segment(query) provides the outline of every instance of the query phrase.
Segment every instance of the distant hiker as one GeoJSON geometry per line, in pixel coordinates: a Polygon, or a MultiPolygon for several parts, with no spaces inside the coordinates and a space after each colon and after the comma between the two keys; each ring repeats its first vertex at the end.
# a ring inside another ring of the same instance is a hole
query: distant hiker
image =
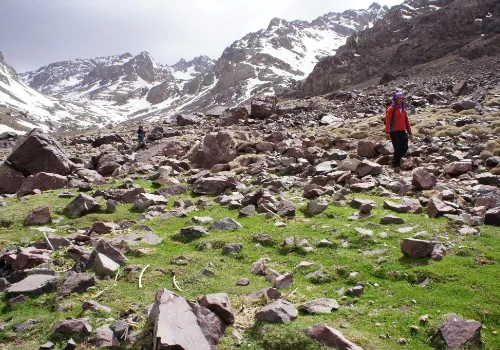
{"type": "Polygon", "coordinates": [[[138,138],[138,144],[137,148],[145,147],[145,141],[144,143],[145,137],[145,132],[142,125],[138,128],[137,132],[138,138]]]}
{"type": "Polygon", "coordinates": [[[391,140],[394,148],[394,155],[392,164],[394,168],[399,168],[402,157],[404,157],[408,150],[408,138],[413,142],[413,137],[411,127],[405,107],[404,100],[404,95],[402,92],[398,92],[393,96],[391,105],[387,108],[386,115],[385,130],[386,128],[386,139],[391,140]]]}

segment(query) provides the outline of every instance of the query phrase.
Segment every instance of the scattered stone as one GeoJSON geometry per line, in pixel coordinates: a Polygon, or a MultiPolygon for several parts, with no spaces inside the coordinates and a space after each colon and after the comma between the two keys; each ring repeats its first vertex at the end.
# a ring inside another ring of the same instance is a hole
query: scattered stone
{"type": "Polygon", "coordinates": [[[350,295],[355,296],[359,296],[364,293],[364,287],[360,285],[357,285],[357,286],[350,288],[348,288],[347,293],[350,295]]]}
{"type": "Polygon", "coordinates": [[[431,218],[433,218],[447,214],[451,214],[455,213],[456,210],[442,201],[438,198],[433,196],[429,200],[427,205],[428,215],[431,218]]]}
{"type": "Polygon", "coordinates": [[[43,205],[31,211],[26,218],[24,222],[25,227],[26,226],[42,224],[46,224],[52,222],[50,206],[46,205],[43,205]]]}
{"type": "Polygon", "coordinates": [[[253,203],[242,208],[238,211],[239,215],[239,216],[246,217],[250,217],[255,215],[256,209],[253,203]]]}
{"type": "Polygon", "coordinates": [[[267,272],[267,267],[266,262],[264,258],[262,258],[253,263],[250,269],[251,273],[252,273],[255,275],[266,276],[267,272]]]}
{"type": "Polygon", "coordinates": [[[307,313],[316,314],[326,314],[330,313],[334,310],[338,310],[339,306],[335,299],[322,298],[316,299],[309,302],[303,304],[299,306],[299,310],[307,313]]]}
{"type": "Polygon", "coordinates": [[[235,220],[231,218],[226,218],[222,219],[215,222],[208,228],[211,230],[228,230],[239,229],[243,228],[243,226],[235,220]]]}
{"type": "Polygon", "coordinates": [[[440,326],[439,331],[441,336],[449,349],[461,349],[466,347],[468,349],[482,349],[481,338],[481,334],[482,324],[474,320],[464,320],[455,314],[451,314],[447,320],[440,326]]]}
{"type": "Polygon", "coordinates": [[[97,348],[118,349],[120,348],[120,343],[116,337],[108,324],[106,324],[96,329],[96,334],[94,340],[94,344],[97,348]]]}
{"type": "Polygon", "coordinates": [[[92,328],[89,323],[87,319],[80,318],[78,319],[72,319],[60,321],[56,322],[53,327],[53,331],[60,334],[72,336],[88,335],[92,332],[92,328]]]}
{"type": "Polygon", "coordinates": [[[486,211],[485,216],[484,223],[485,225],[500,226],[500,205],[499,207],[493,208],[486,211]]]}
{"type": "MultiPolygon", "coordinates": [[[[117,339],[122,339],[127,332],[128,328],[128,324],[124,321],[122,320],[118,320],[112,323],[111,327],[110,327],[117,339]]],[[[152,308],[153,304],[150,304],[151,308],[152,308]]],[[[150,313],[148,313],[147,312],[148,318],[150,313]]]]}
{"type": "Polygon", "coordinates": [[[95,301],[91,300],[89,301],[85,301],[82,303],[82,307],[83,311],[91,310],[92,311],[104,311],[102,312],[110,313],[111,312],[111,308],[107,306],[102,305],[95,301]]]}
{"type": "Polygon", "coordinates": [[[380,224],[404,224],[405,222],[406,221],[402,218],[392,215],[388,215],[383,217],[382,217],[380,221],[380,224]]]}
{"type": "Polygon", "coordinates": [[[27,328],[30,328],[35,325],[41,322],[37,319],[33,319],[16,325],[12,328],[15,333],[19,333],[23,331],[27,328]]]}
{"type": "Polygon", "coordinates": [[[413,185],[415,189],[420,189],[427,190],[431,189],[435,186],[437,182],[436,177],[435,175],[429,172],[424,168],[421,167],[415,168],[412,173],[413,177],[412,178],[412,185],[413,185]]]}
{"type": "Polygon", "coordinates": [[[223,247],[223,251],[221,252],[225,255],[230,254],[236,254],[240,252],[243,247],[243,244],[241,243],[228,243],[223,247]]]}
{"type": "Polygon", "coordinates": [[[439,242],[429,241],[410,238],[406,238],[401,243],[401,250],[403,254],[409,257],[414,258],[430,258],[434,260],[441,260],[445,254],[446,250],[443,244],[439,242]]]}
{"type": "Polygon", "coordinates": [[[96,212],[100,210],[100,206],[98,202],[93,198],[85,194],[79,194],[74,200],[67,205],[65,210],[67,211],[71,218],[79,217],[85,215],[89,213],[96,212]]]}
{"type": "Polygon", "coordinates": [[[56,291],[60,283],[59,279],[53,276],[47,275],[30,275],[24,279],[19,282],[13,284],[6,289],[7,296],[16,296],[21,294],[28,295],[39,295],[56,291]]]}
{"type": "Polygon", "coordinates": [[[290,322],[294,320],[298,316],[298,312],[295,308],[290,302],[283,300],[278,300],[274,302],[265,306],[261,309],[255,314],[255,318],[259,320],[276,323],[281,323],[290,322]]]}
{"type": "Polygon", "coordinates": [[[325,210],[328,206],[328,203],[326,199],[321,198],[319,199],[310,201],[307,205],[307,212],[311,215],[315,215],[319,214],[325,210]]]}
{"type": "Polygon", "coordinates": [[[280,289],[289,288],[293,283],[294,277],[293,273],[286,273],[282,275],[277,276],[274,282],[274,287],[280,289]]]}
{"type": "Polygon", "coordinates": [[[341,350],[363,350],[362,348],[353,343],[346,339],[344,335],[339,331],[324,324],[317,324],[306,329],[306,334],[313,339],[318,341],[321,343],[333,348],[341,350]]]}
{"type": "Polygon", "coordinates": [[[242,278],[238,280],[237,283],[238,286],[248,286],[250,284],[250,280],[247,278],[242,278]]]}
{"type": "Polygon", "coordinates": [[[39,350],[49,350],[54,349],[55,346],[54,343],[53,343],[49,341],[50,342],[48,342],[44,344],[39,347],[39,350]]]}
{"type": "Polygon", "coordinates": [[[283,200],[278,203],[278,215],[281,217],[294,217],[296,213],[296,208],[292,201],[287,200],[283,200]]]}
{"type": "Polygon", "coordinates": [[[80,294],[85,292],[90,287],[95,285],[95,280],[94,276],[88,274],[82,273],[75,273],[77,274],[70,275],[62,284],[58,291],[57,296],[58,299],[65,297],[73,293],[78,293],[80,294]]]}
{"type": "Polygon", "coordinates": [[[192,240],[197,239],[205,236],[209,234],[208,230],[204,227],[200,226],[189,226],[181,229],[180,234],[181,239],[192,240]]]}
{"type": "Polygon", "coordinates": [[[28,299],[22,294],[15,296],[7,301],[7,303],[10,308],[12,308],[16,305],[20,303],[22,303],[26,301],[28,299]]]}
{"type": "Polygon", "coordinates": [[[263,297],[265,295],[270,299],[279,299],[281,296],[281,294],[277,289],[273,288],[266,288],[259,290],[251,293],[246,296],[251,300],[259,299],[263,297]]]}
{"type": "Polygon", "coordinates": [[[232,309],[231,303],[229,297],[227,293],[218,293],[216,294],[211,294],[198,297],[198,302],[201,306],[205,307],[210,310],[216,314],[228,325],[234,324],[235,318],[232,309]]]}
{"type": "Polygon", "coordinates": [[[98,275],[105,276],[111,276],[115,274],[116,272],[120,267],[120,265],[105,255],[102,254],[98,252],[94,260],[93,266],[94,270],[98,275]]]}

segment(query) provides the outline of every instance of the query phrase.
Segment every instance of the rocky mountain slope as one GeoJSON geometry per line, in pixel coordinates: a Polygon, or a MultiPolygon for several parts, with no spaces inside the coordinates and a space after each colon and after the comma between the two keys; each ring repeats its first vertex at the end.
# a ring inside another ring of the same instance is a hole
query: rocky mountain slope
{"type": "Polygon", "coordinates": [[[172,115],[177,112],[205,111],[215,106],[234,106],[248,101],[254,95],[260,93],[277,93],[294,85],[296,81],[306,78],[320,58],[333,54],[345,41],[348,36],[371,26],[387,12],[388,8],[374,3],[366,10],[351,10],[340,13],[329,13],[310,22],[302,21],[289,22],[278,18],[273,19],[267,28],[247,35],[229,46],[218,60],[214,61],[204,55],[187,62],[183,59],[171,66],[159,64],[146,52],[133,56],[129,54],[91,59],[79,59],[55,63],[42,67],[36,71],[23,73],[21,77],[32,87],[52,96],[67,101],[85,103],[89,101],[104,108],[115,117],[124,116],[128,118],[141,116],[148,117],[172,115]]]}
{"type": "MultiPolygon", "coordinates": [[[[304,84],[303,95],[321,95],[353,84],[366,82],[371,79],[380,80],[382,76],[404,76],[410,79],[416,74],[445,69],[452,61],[465,62],[485,56],[494,56],[500,52],[500,3],[494,0],[479,1],[463,0],[411,0],[390,9],[383,20],[377,22],[373,27],[352,35],[344,46],[340,47],[335,56],[329,57],[318,63],[304,84]]],[[[456,74],[466,73],[459,69],[456,74]]]]}
{"type": "Polygon", "coordinates": [[[71,130],[72,129],[102,126],[111,122],[117,122],[122,120],[119,115],[108,115],[107,111],[96,104],[90,103],[83,103],[76,101],[62,100],[45,94],[29,86],[19,78],[14,68],[5,61],[3,56],[0,52],[0,133],[7,131],[21,133],[30,130],[36,126],[46,130],[53,129],[71,130]]]}

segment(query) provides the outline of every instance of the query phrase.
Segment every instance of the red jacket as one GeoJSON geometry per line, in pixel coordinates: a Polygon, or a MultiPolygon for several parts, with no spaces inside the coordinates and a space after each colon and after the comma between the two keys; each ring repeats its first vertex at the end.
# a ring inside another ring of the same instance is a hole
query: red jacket
{"type": "Polygon", "coordinates": [[[386,127],[386,133],[389,133],[391,129],[391,124],[394,113],[394,127],[395,131],[407,131],[410,135],[412,132],[410,122],[406,111],[402,111],[398,108],[391,106],[386,110],[386,121],[385,125],[386,127]],[[395,113],[394,111],[395,108],[395,113]]]}

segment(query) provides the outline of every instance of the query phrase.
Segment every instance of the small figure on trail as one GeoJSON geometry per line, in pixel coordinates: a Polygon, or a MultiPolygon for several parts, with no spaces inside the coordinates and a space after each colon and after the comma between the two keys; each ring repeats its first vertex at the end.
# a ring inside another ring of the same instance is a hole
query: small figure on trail
{"type": "Polygon", "coordinates": [[[413,137],[411,128],[404,102],[404,95],[402,92],[398,92],[393,96],[391,105],[387,108],[386,115],[385,130],[386,128],[386,139],[391,141],[394,148],[394,153],[392,165],[395,169],[399,169],[401,164],[400,164],[402,157],[404,157],[408,150],[408,138],[413,142],[413,137]]]}
{"type": "Polygon", "coordinates": [[[138,144],[137,148],[145,147],[145,141],[144,143],[145,137],[145,132],[142,125],[138,128],[137,132],[138,138],[138,144]]]}

